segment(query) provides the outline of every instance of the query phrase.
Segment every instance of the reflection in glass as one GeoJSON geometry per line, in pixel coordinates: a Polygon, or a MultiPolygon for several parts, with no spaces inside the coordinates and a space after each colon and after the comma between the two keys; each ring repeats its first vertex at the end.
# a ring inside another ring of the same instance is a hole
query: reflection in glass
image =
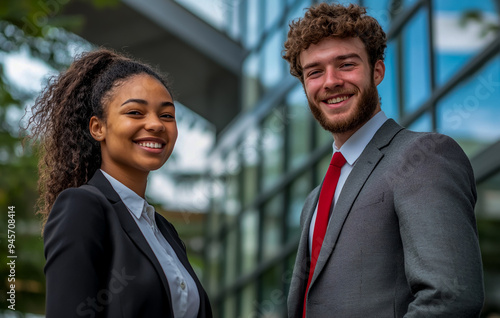
{"type": "Polygon", "coordinates": [[[382,82],[378,85],[378,89],[379,95],[381,99],[381,107],[387,117],[392,118],[396,120],[399,118],[398,97],[398,92],[397,87],[398,87],[396,71],[397,70],[396,57],[396,41],[392,41],[387,44],[385,63],[385,76],[382,82]]]}
{"type": "Polygon", "coordinates": [[[429,112],[427,112],[421,116],[407,127],[409,129],[413,131],[424,132],[428,132],[432,131],[432,119],[429,112]]]}
{"type": "Polygon", "coordinates": [[[416,109],[426,100],[430,97],[431,90],[430,83],[429,46],[427,34],[428,26],[428,16],[422,8],[405,27],[403,31],[403,50],[404,86],[404,97],[405,113],[410,113],[416,109]]]}
{"type": "Polygon", "coordinates": [[[238,229],[234,228],[230,230],[225,238],[224,261],[224,278],[225,286],[229,286],[236,278],[237,272],[236,268],[237,264],[238,247],[237,244],[237,230],[238,229]]]}
{"type": "Polygon", "coordinates": [[[486,298],[484,313],[489,308],[494,306],[500,303],[500,274],[499,270],[500,266],[500,173],[498,173],[478,185],[478,199],[476,207],[477,223],[485,278],[485,290],[486,298]]]}
{"type": "Polygon", "coordinates": [[[258,173],[257,172],[257,167],[259,156],[259,131],[253,127],[249,127],[246,135],[240,147],[241,154],[243,162],[243,166],[244,176],[243,175],[244,188],[243,205],[245,206],[251,203],[255,198],[257,194],[258,189],[257,180],[258,173]]]}
{"type": "Polygon", "coordinates": [[[271,1],[267,0],[266,2],[265,0],[265,17],[266,19],[265,24],[265,28],[267,29],[275,23],[282,13],[283,5],[282,0],[275,0],[271,1]]]}
{"type": "Polygon", "coordinates": [[[229,154],[226,159],[227,163],[226,178],[226,196],[224,212],[226,213],[226,218],[229,222],[234,218],[241,208],[240,195],[240,187],[239,176],[241,172],[241,165],[237,150],[232,150],[229,154]]]}
{"type": "Polygon", "coordinates": [[[262,226],[263,230],[262,236],[263,258],[268,259],[274,257],[279,252],[282,247],[283,214],[284,198],[282,193],[275,197],[263,207],[263,222],[262,226]]]}
{"type": "Polygon", "coordinates": [[[334,140],[331,132],[327,131],[316,121],[314,121],[317,139],[317,143],[316,148],[322,147],[327,144],[333,144],[334,140]]]}
{"type": "Polygon", "coordinates": [[[384,30],[386,32],[388,32],[391,19],[391,13],[389,9],[391,6],[392,0],[363,0],[363,4],[367,9],[367,15],[371,16],[377,20],[384,30]]]}
{"type": "Polygon", "coordinates": [[[292,169],[298,166],[306,159],[309,154],[311,147],[310,143],[311,139],[311,128],[310,130],[311,117],[304,91],[301,85],[297,85],[287,96],[286,101],[287,108],[286,115],[286,121],[288,125],[288,142],[289,148],[288,152],[290,163],[289,169],[292,169]]]}
{"type": "Polygon", "coordinates": [[[287,213],[286,221],[287,225],[287,241],[292,241],[297,239],[300,235],[300,218],[306,197],[313,188],[311,185],[311,171],[308,171],[292,183],[290,189],[290,197],[289,210],[287,213]]]}
{"type": "Polygon", "coordinates": [[[484,1],[432,1],[434,12],[433,20],[435,33],[434,36],[436,48],[436,68],[438,85],[448,80],[470,60],[495,38],[495,31],[490,27],[499,23],[499,18],[494,4],[492,0],[486,0],[484,1]]]}
{"type": "Polygon", "coordinates": [[[235,294],[229,294],[229,295],[225,297],[223,305],[224,311],[224,316],[222,317],[228,317],[226,318],[232,317],[236,317],[236,298],[235,294]]]}
{"type": "Polygon", "coordinates": [[[320,184],[323,180],[326,174],[329,165],[333,154],[333,150],[332,149],[332,153],[329,153],[324,157],[320,160],[316,166],[316,180],[318,180],[318,184],[317,185],[313,185],[314,187],[320,184]]]}
{"type": "Polygon", "coordinates": [[[244,42],[248,48],[252,47],[256,44],[259,39],[261,30],[260,24],[260,20],[261,14],[260,16],[259,8],[261,1],[246,1],[247,7],[247,23],[246,30],[247,32],[245,42],[244,42]]]}
{"type": "Polygon", "coordinates": [[[278,181],[283,172],[284,162],[284,125],[285,117],[282,106],[281,106],[274,109],[263,122],[262,126],[261,135],[263,182],[263,188],[267,189],[278,181]]]}
{"type": "Polygon", "coordinates": [[[293,269],[295,265],[296,257],[297,253],[295,252],[286,258],[285,271],[283,275],[283,281],[285,290],[285,294],[287,294],[288,296],[291,281],[293,273],[293,269]]]}
{"type": "Polygon", "coordinates": [[[282,290],[283,283],[282,278],[281,266],[275,266],[264,273],[260,280],[261,286],[261,299],[259,299],[259,309],[260,317],[273,318],[282,318],[285,311],[287,295],[282,290]]]}
{"type": "Polygon", "coordinates": [[[241,218],[241,222],[240,226],[241,230],[242,244],[241,248],[242,252],[242,274],[246,274],[254,270],[257,262],[257,258],[259,223],[259,216],[257,210],[249,210],[245,211],[241,218]]]}
{"type": "Polygon", "coordinates": [[[469,79],[457,87],[438,103],[437,113],[438,131],[454,138],[464,149],[470,157],[488,145],[492,144],[500,138],[499,120],[500,116],[500,109],[499,105],[500,95],[500,54],[493,59],[469,79]]]}
{"type": "Polygon", "coordinates": [[[213,295],[219,291],[220,287],[220,283],[222,280],[222,262],[224,258],[222,251],[220,242],[215,241],[208,244],[207,251],[208,265],[209,271],[207,276],[208,280],[209,293],[213,295]]]}
{"type": "Polygon", "coordinates": [[[242,99],[243,109],[246,110],[253,108],[258,100],[259,99],[262,88],[258,74],[259,70],[259,55],[252,52],[246,59],[243,64],[243,80],[242,99]]]}
{"type": "Polygon", "coordinates": [[[274,33],[267,37],[262,50],[264,64],[264,68],[260,73],[262,77],[262,82],[267,90],[272,87],[278,83],[283,77],[285,73],[286,62],[285,61],[278,52],[282,50],[284,40],[283,37],[283,31],[280,29],[276,29],[274,33]]]}
{"type": "Polygon", "coordinates": [[[257,296],[257,287],[255,282],[253,282],[246,286],[245,286],[242,292],[240,315],[238,317],[246,318],[247,317],[258,317],[258,308],[255,303],[257,296]]]}

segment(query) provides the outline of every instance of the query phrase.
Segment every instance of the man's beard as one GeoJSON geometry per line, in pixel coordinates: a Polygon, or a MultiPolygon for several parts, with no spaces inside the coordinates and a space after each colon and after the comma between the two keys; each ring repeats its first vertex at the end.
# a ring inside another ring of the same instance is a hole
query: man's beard
{"type": "Polygon", "coordinates": [[[374,114],[379,102],[379,95],[376,86],[373,81],[372,81],[366,91],[360,95],[360,99],[353,114],[350,116],[340,121],[329,121],[327,117],[321,109],[308,98],[309,107],[312,113],[315,118],[325,130],[338,134],[356,130],[368,121],[374,114]]]}

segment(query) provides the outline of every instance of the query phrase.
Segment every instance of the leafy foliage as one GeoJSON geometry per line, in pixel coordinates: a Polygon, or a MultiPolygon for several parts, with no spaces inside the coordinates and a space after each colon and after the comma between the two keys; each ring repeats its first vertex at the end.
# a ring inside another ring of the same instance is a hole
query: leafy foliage
{"type": "MultiPolygon", "coordinates": [[[[25,113],[39,92],[32,92],[18,86],[9,79],[6,72],[6,57],[25,52],[32,58],[43,62],[55,71],[59,71],[67,67],[77,52],[91,48],[91,45],[71,32],[83,26],[84,21],[83,17],[62,15],[61,13],[68,0],[3,0],[0,4],[0,212],[0,237],[2,256],[7,252],[7,206],[15,206],[15,229],[16,281],[16,312],[44,313],[45,283],[43,271],[44,261],[40,222],[35,215],[34,207],[37,197],[37,163],[36,152],[32,145],[22,142],[26,133],[22,128],[19,114],[25,113]]],[[[7,308],[6,295],[11,283],[4,279],[0,284],[0,299],[3,309],[7,308]]],[[[118,0],[91,0],[97,8],[112,6],[119,2],[118,0]]],[[[8,266],[0,266],[0,275],[4,278],[8,277],[9,271],[8,266]]]]}

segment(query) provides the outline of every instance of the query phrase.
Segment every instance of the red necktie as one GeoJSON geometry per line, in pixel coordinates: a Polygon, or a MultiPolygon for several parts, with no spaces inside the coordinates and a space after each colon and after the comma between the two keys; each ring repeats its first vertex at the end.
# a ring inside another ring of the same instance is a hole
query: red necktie
{"type": "Polygon", "coordinates": [[[341,168],[346,162],[346,160],[340,152],[335,152],[333,156],[326,174],[320,193],[316,219],[314,227],[309,276],[304,298],[303,318],[305,318],[306,308],[306,299],[308,291],[317,261],[325,235],[335,192],[337,184],[339,179],[341,168]]]}

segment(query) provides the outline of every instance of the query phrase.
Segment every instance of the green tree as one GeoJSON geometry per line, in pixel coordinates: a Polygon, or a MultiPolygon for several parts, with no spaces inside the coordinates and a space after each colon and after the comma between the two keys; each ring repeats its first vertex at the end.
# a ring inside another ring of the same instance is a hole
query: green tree
{"type": "MultiPolygon", "coordinates": [[[[0,266],[0,274],[2,278],[0,285],[0,313],[10,305],[7,298],[11,282],[7,281],[11,269],[7,266],[8,244],[7,238],[8,206],[15,206],[15,249],[13,255],[17,255],[15,271],[15,308],[17,313],[44,313],[45,283],[43,272],[44,261],[40,219],[35,216],[35,203],[37,199],[37,164],[36,151],[31,144],[23,143],[23,139],[26,133],[21,127],[20,116],[33,102],[39,92],[32,92],[18,86],[9,79],[6,70],[6,57],[25,52],[33,59],[42,61],[57,72],[68,66],[76,51],[91,48],[90,44],[72,33],[84,24],[83,17],[63,15],[62,10],[69,0],[3,0],[0,5],[0,220],[0,255],[5,255],[0,266]]],[[[91,0],[96,7],[115,6],[119,0],[91,0]]]]}

